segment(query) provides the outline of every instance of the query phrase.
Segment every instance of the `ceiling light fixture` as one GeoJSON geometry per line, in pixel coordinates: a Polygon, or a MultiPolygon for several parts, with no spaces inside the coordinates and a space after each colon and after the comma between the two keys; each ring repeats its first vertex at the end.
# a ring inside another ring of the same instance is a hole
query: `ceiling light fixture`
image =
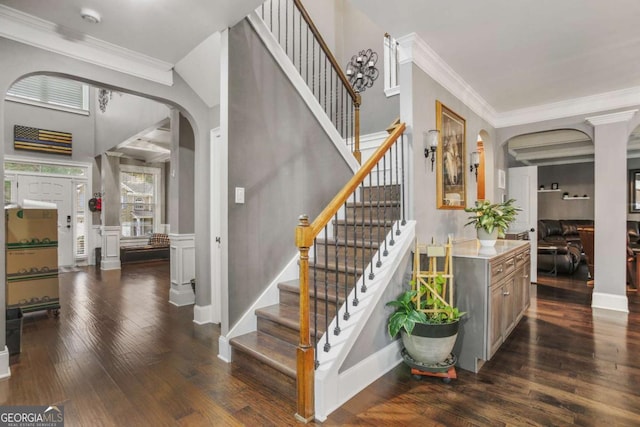
{"type": "Polygon", "coordinates": [[[96,24],[101,22],[101,17],[99,13],[91,9],[87,8],[82,8],[80,14],[83,20],[93,24],[96,24]]]}

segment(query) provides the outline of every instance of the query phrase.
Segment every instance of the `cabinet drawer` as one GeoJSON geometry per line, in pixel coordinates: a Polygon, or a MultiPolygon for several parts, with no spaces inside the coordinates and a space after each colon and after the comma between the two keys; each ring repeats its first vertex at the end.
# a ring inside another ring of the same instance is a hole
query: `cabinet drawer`
{"type": "Polygon", "coordinates": [[[530,250],[526,250],[519,253],[515,256],[516,263],[516,267],[519,267],[529,262],[530,258],[530,250]]]}
{"type": "Polygon", "coordinates": [[[507,258],[503,258],[491,261],[491,275],[490,286],[496,283],[509,274],[515,270],[516,263],[514,255],[507,258]]]}

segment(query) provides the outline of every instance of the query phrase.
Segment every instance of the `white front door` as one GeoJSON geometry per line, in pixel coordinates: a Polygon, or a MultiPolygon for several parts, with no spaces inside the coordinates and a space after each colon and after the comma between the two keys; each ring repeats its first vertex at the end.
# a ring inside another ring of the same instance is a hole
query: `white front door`
{"type": "Polygon", "coordinates": [[[537,217],[538,207],[537,202],[538,198],[537,189],[538,177],[536,166],[521,167],[509,168],[508,191],[509,197],[516,200],[515,205],[521,209],[510,229],[514,231],[528,231],[531,251],[531,269],[530,278],[532,282],[537,282],[537,217]]]}
{"type": "Polygon", "coordinates": [[[71,179],[40,176],[18,175],[18,205],[23,205],[25,199],[55,203],[58,209],[58,264],[61,266],[70,266],[74,264],[73,247],[73,196],[71,183],[71,179]]]}

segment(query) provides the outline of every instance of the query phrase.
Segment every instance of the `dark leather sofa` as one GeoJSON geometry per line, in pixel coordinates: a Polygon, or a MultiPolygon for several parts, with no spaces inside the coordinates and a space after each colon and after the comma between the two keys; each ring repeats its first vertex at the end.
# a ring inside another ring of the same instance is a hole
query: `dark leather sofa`
{"type": "Polygon", "coordinates": [[[569,274],[573,274],[584,259],[583,248],[578,232],[578,227],[583,226],[593,226],[593,220],[559,220],[543,219],[538,221],[538,270],[542,272],[569,274]]]}

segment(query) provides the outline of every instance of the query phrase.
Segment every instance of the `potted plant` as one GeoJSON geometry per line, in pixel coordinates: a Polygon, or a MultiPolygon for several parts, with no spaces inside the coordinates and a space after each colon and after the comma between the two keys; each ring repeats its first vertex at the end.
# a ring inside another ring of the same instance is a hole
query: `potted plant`
{"type": "Polygon", "coordinates": [[[420,286],[416,286],[416,279],[410,281],[411,289],[403,293],[395,300],[388,302],[387,305],[395,307],[395,312],[390,316],[388,324],[388,333],[393,338],[400,332],[404,347],[413,360],[425,364],[436,364],[442,362],[449,357],[455,343],[458,331],[459,320],[464,314],[451,304],[451,290],[447,291],[449,287],[445,278],[441,275],[429,278],[417,278],[420,286]]]}
{"type": "Polygon", "coordinates": [[[483,200],[475,201],[475,207],[465,208],[465,212],[474,213],[474,215],[469,217],[469,222],[465,225],[472,225],[476,228],[478,238],[482,246],[494,246],[498,237],[504,237],[504,232],[515,219],[517,212],[521,210],[513,205],[516,199],[510,199],[502,203],[492,203],[487,200],[483,200]]]}

